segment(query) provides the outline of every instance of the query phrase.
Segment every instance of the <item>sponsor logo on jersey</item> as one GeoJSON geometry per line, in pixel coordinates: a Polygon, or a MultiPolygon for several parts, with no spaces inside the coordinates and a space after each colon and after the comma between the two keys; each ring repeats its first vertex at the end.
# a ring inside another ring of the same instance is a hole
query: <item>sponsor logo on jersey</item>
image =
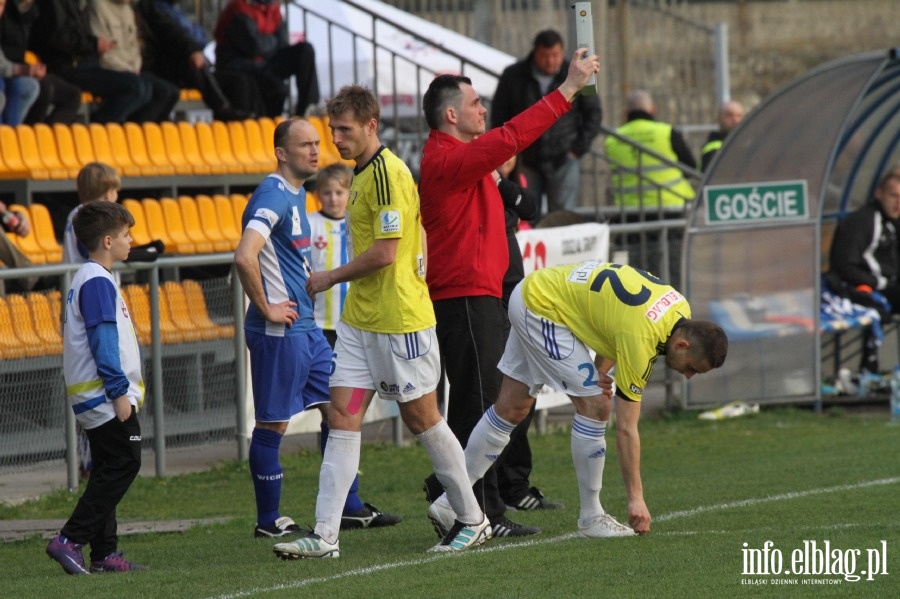
{"type": "Polygon", "coordinates": [[[393,233],[400,232],[400,215],[398,211],[394,210],[381,212],[380,218],[381,224],[381,233],[393,233]]]}
{"type": "Polygon", "coordinates": [[[390,384],[383,381],[378,385],[383,392],[391,394],[397,394],[401,391],[399,385],[395,384],[390,384]]]}
{"type": "Polygon", "coordinates": [[[629,388],[629,389],[632,393],[636,395],[641,396],[644,389],[633,384],[631,384],[629,388]]]}
{"type": "Polygon", "coordinates": [[[684,297],[675,290],[671,290],[652,303],[644,315],[654,322],[658,322],[673,306],[680,302],[684,301],[684,297]]]}
{"type": "Polygon", "coordinates": [[[404,393],[408,393],[416,390],[416,387],[410,382],[404,387],[403,391],[404,393]]]}

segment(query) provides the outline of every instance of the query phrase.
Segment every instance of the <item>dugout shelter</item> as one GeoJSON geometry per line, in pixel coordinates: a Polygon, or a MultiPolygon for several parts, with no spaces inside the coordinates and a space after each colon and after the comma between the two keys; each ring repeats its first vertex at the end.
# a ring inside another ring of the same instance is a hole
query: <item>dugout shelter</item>
{"type": "Polygon", "coordinates": [[[691,302],[694,317],[717,321],[728,333],[731,348],[724,367],[687,382],[683,402],[689,406],[717,405],[736,400],[769,403],[820,403],[823,372],[823,340],[844,323],[825,322],[820,313],[821,273],[826,269],[831,237],[837,220],[869,199],[883,171],[900,160],[900,48],[845,57],[814,69],[772,93],[736,127],[708,169],[687,225],[683,255],[684,290],[691,302]]]}

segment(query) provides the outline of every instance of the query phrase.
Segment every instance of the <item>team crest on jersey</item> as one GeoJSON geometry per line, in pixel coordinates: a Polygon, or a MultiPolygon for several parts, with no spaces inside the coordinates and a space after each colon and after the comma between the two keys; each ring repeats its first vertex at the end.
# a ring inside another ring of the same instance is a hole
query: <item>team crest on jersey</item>
{"type": "Polygon", "coordinates": [[[657,322],[675,305],[685,300],[684,297],[675,290],[671,290],[652,303],[644,315],[653,322],[657,322]]]}
{"type": "Polygon", "coordinates": [[[317,236],[313,243],[314,247],[318,250],[322,250],[326,248],[328,244],[327,238],[323,236],[317,236]]]}
{"type": "Polygon", "coordinates": [[[255,212],[254,217],[262,220],[268,223],[270,228],[273,228],[277,224],[278,220],[278,215],[273,211],[267,208],[260,208],[255,212]]]}
{"type": "Polygon", "coordinates": [[[381,224],[381,233],[393,233],[400,232],[400,215],[398,211],[394,210],[381,212],[380,218],[381,224]]]}

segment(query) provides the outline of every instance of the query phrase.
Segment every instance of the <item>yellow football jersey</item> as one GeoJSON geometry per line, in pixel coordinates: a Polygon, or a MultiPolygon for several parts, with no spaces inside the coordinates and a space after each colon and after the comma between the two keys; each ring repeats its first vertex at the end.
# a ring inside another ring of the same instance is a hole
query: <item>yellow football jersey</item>
{"type": "Polygon", "coordinates": [[[639,401],[656,361],[678,320],[690,318],[690,307],[686,299],[675,289],[649,273],[632,267],[609,263],[586,262],[581,264],[552,267],[536,271],[524,279],[522,290],[523,300],[529,310],[547,320],[567,326],[576,337],[601,356],[616,360],[615,379],[619,391],[631,400],[639,401]]]}
{"type": "Polygon", "coordinates": [[[365,252],[379,239],[400,239],[394,263],[366,277],[355,280],[351,283],[341,320],[356,328],[370,332],[395,334],[419,331],[435,325],[435,317],[425,278],[419,196],[413,178],[406,164],[383,146],[368,163],[354,174],[347,213],[350,237],[351,259],[365,252]]]}

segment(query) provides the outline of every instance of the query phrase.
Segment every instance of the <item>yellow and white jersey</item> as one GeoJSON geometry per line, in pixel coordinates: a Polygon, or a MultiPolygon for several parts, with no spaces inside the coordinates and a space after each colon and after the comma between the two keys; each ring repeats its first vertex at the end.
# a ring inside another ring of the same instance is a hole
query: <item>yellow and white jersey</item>
{"type": "Polygon", "coordinates": [[[617,388],[629,398],[639,402],[657,357],[663,352],[666,341],[678,322],[691,316],[690,307],[686,299],[675,289],[649,273],[632,267],[609,263],[586,262],[539,270],[526,277],[522,284],[523,301],[528,309],[547,320],[564,325],[579,339],[598,354],[616,361],[615,377],[617,388]]]}
{"type": "Polygon", "coordinates": [[[400,239],[394,263],[368,276],[352,281],[341,320],[358,329],[378,333],[408,333],[422,330],[435,325],[435,315],[425,280],[424,257],[419,196],[413,178],[406,164],[383,146],[366,165],[355,171],[351,188],[347,219],[351,242],[351,259],[362,254],[379,239],[400,239]]]}

